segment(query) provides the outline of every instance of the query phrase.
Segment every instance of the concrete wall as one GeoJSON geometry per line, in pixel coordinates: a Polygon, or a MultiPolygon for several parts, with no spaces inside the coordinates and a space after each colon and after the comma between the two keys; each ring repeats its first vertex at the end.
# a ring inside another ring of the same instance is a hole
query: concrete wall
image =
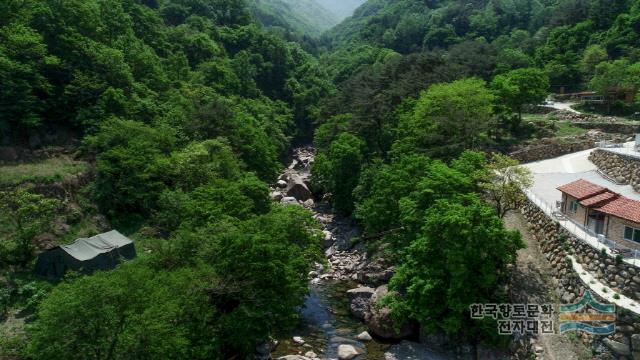
{"type": "MultiPolygon", "coordinates": [[[[569,233],[556,222],[545,214],[534,204],[528,201],[520,210],[529,223],[529,227],[540,245],[540,248],[551,265],[553,274],[558,284],[556,291],[562,303],[573,303],[582,296],[589,286],[580,280],[567,256],[573,255],[583,268],[597,278],[600,282],[609,286],[615,291],[636,300],[640,300],[640,270],[636,267],[619,261],[590,247],[569,233]]],[[[634,315],[628,311],[618,308],[616,327],[616,333],[605,338],[598,336],[579,333],[580,338],[584,343],[597,349],[607,348],[614,358],[623,359],[640,359],[640,317],[634,315]]],[[[605,303],[604,299],[596,297],[598,301],[605,303]]]]}

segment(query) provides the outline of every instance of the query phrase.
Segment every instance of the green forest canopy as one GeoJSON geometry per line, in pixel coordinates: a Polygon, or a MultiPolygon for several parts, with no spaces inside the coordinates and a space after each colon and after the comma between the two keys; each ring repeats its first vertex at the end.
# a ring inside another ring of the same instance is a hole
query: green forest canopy
{"type": "MultiPolygon", "coordinates": [[[[310,20],[309,9],[284,1],[200,0],[42,0],[0,2],[0,135],[17,144],[26,144],[30,135],[46,129],[73,129],[82,135],[80,155],[92,161],[95,178],[88,190],[93,201],[115,226],[152,228],[155,232],[132,234],[150,244],[152,252],[111,272],[66,280],[43,299],[19,354],[37,359],[76,359],[90,351],[98,359],[126,358],[130,353],[142,358],[221,358],[250,353],[260,341],[284,334],[294,326],[307,289],[307,273],[320,257],[318,225],[306,210],[272,204],[268,193],[293,142],[315,142],[318,154],[313,171],[315,188],[330,195],[335,210],[356,220],[372,241],[368,246],[383,249],[399,271],[390,284],[400,295],[388,300],[398,318],[422,322],[426,329],[474,340],[490,338],[486,325],[471,321],[461,309],[473,302],[501,301],[509,267],[522,244],[519,235],[505,230],[499,213],[482,196],[492,165],[483,152],[505,148],[524,139],[528,131],[520,116],[524,106],[541,102],[552,90],[593,88],[603,93],[619,87],[635,94],[640,86],[638,40],[640,4],[623,0],[497,0],[486,2],[405,0],[368,0],[347,20],[317,38],[311,37],[336,22],[328,13],[310,20]],[[463,247],[488,250],[481,264],[463,247]],[[425,311],[428,300],[445,296],[446,300],[425,311]],[[470,286],[475,290],[458,296],[450,295],[470,286]],[[105,334],[93,342],[84,334],[105,334]]],[[[14,222],[24,209],[35,209],[33,224],[44,224],[57,204],[30,193],[6,193],[17,203],[0,223],[14,222]]],[[[5,248],[16,253],[1,258],[3,270],[30,263],[33,233],[18,231],[5,248]]]]}

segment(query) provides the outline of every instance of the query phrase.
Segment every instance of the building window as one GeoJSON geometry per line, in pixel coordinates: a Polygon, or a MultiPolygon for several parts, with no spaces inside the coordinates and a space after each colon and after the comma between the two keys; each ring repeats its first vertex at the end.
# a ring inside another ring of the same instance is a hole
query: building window
{"type": "Polygon", "coordinates": [[[638,242],[640,243],[640,229],[633,228],[628,226],[625,226],[624,233],[624,239],[626,240],[638,242]]]}
{"type": "Polygon", "coordinates": [[[578,206],[578,202],[576,201],[571,201],[570,204],[570,212],[575,214],[576,213],[577,213],[578,206]]]}

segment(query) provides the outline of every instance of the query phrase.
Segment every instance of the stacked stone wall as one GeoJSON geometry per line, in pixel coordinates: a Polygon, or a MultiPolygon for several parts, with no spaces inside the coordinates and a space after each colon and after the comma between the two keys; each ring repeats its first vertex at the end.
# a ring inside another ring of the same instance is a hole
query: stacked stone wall
{"type": "MultiPolygon", "coordinates": [[[[562,227],[559,223],[548,216],[534,204],[527,201],[521,210],[529,225],[531,231],[539,243],[541,250],[551,266],[553,275],[557,284],[556,291],[562,303],[574,303],[580,299],[591,284],[584,284],[573,267],[570,255],[587,271],[602,283],[610,287],[615,291],[635,300],[640,299],[640,269],[624,262],[619,257],[615,258],[595,249],[578,239],[562,227]]],[[[581,339],[585,344],[592,346],[597,352],[606,352],[613,355],[618,359],[640,359],[640,317],[627,310],[618,308],[616,327],[616,333],[605,337],[580,333],[581,339]]],[[[606,302],[593,292],[599,302],[606,302]]]]}
{"type": "Polygon", "coordinates": [[[602,149],[596,149],[590,154],[589,159],[599,170],[608,176],[613,180],[618,183],[632,186],[636,192],[640,192],[640,159],[631,156],[627,156],[602,149]]]}

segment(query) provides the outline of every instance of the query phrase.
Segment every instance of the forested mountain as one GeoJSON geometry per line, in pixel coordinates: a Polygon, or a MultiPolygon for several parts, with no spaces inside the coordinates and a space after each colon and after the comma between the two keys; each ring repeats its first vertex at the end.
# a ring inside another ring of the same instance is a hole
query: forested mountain
{"type": "Polygon", "coordinates": [[[366,2],[366,0],[316,0],[319,4],[323,6],[329,10],[337,16],[339,20],[343,20],[343,19],[352,15],[355,9],[366,2]]]}
{"type": "Polygon", "coordinates": [[[328,43],[339,48],[343,45],[365,43],[373,46],[386,48],[405,54],[437,49],[446,49],[467,41],[481,42],[491,49],[502,61],[498,68],[534,65],[545,68],[551,77],[552,85],[559,86],[577,87],[588,80],[580,71],[582,56],[585,49],[591,45],[597,45],[604,48],[610,58],[634,57],[634,47],[638,38],[636,30],[639,8],[636,2],[625,0],[608,1],[598,0],[535,1],[506,0],[467,2],[463,1],[381,0],[370,0],[348,19],[330,31],[325,38],[328,43]]]}
{"type": "MultiPolygon", "coordinates": [[[[378,305],[387,307],[388,329],[404,324],[472,344],[504,345],[512,339],[496,335],[494,321],[470,319],[469,304],[508,302],[507,285],[522,242],[519,233],[507,230],[501,217],[523,201],[519,189],[530,181],[525,172],[496,179],[506,169],[517,169],[517,162],[499,153],[530,138],[535,129],[521,115],[527,107],[542,102],[551,91],[594,89],[604,94],[623,90],[635,97],[640,87],[640,3],[629,0],[367,0],[45,0],[0,1],[0,145],[48,153],[49,142],[35,141],[41,134],[69,130],[76,136],[63,153],[83,163],[87,174],[68,191],[56,176],[46,180],[54,191],[26,176],[0,188],[0,287],[0,315],[24,308],[30,324],[10,338],[0,335],[0,358],[35,359],[209,359],[252,358],[257,348],[276,338],[290,338],[308,291],[309,277],[327,263],[320,246],[326,236],[307,202],[279,199],[283,161],[294,144],[315,145],[310,180],[297,179],[296,187],[307,188],[339,224],[358,225],[363,236],[347,238],[345,247],[357,246],[379,265],[392,292],[378,305]],[[135,240],[139,257],[112,270],[86,275],[71,272],[63,281],[31,280],[34,260],[46,238],[52,244],[65,244],[82,228],[86,211],[111,228],[120,229],[135,240]],[[319,35],[357,7],[353,17],[319,35]],[[65,221],[52,236],[53,223],[61,218],[65,221]]],[[[638,111],[637,103],[612,102],[624,112],[638,111]]],[[[42,170],[32,159],[18,159],[15,163],[42,170]]]]}
{"type": "MultiPolygon", "coordinates": [[[[491,172],[518,164],[500,155],[485,155],[506,150],[531,135],[532,127],[521,116],[527,105],[541,103],[551,91],[596,90],[612,104],[628,114],[638,110],[640,5],[637,1],[579,0],[532,1],[508,0],[477,1],[369,0],[345,21],[323,35],[322,42],[329,50],[321,55],[321,60],[339,90],[324,101],[322,122],[316,129],[315,142],[318,152],[314,169],[314,183],[332,196],[334,210],[352,217],[362,226],[369,250],[377,248],[398,268],[389,285],[397,294],[384,302],[402,322],[418,321],[428,332],[443,333],[475,343],[500,341],[489,324],[470,320],[467,313],[469,303],[506,300],[498,289],[507,282],[508,267],[515,261],[515,252],[522,244],[517,234],[504,232],[501,205],[492,210],[487,207],[501,203],[486,196],[494,191],[491,172]],[[489,272],[475,275],[478,268],[489,272]]],[[[527,182],[525,173],[516,189],[527,182]]]]}
{"type": "Polygon", "coordinates": [[[264,25],[270,27],[275,26],[284,28],[305,35],[316,36],[336,25],[340,21],[340,17],[319,4],[318,0],[252,0],[252,4],[251,8],[258,21],[264,25]]]}
{"type": "MultiPolygon", "coordinates": [[[[115,270],[61,284],[49,295],[29,333],[28,347],[19,347],[25,357],[43,359],[85,359],[90,352],[98,358],[148,358],[221,359],[252,352],[258,342],[292,327],[307,290],[307,274],[319,253],[315,221],[302,208],[271,205],[268,186],[281,168],[280,158],[289,148],[291,138],[304,136],[318,117],[318,101],[332,91],[332,86],[317,60],[297,45],[267,31],[254,21],[244,0],[45,0],[41,1],[0,1],[0,132],[3,145],[29,146],[28,140],[44,128],[54,131],[71,128],[81,135],[78,155],[90,162],[94,180],[83,192],[116,229],[139,229],[145,222],[153,227],[148,254],[115,270]]],[[[69,213],[68,204],[32,192],[28,188],[0,190],[0,257],[2,300],[20,298],[19,293],[5,293],[5,281],[33,261],[35,232],[51,228],[52,215],[69,213]]],[[[12,349],[3,336],[0,345],[1,358],[12,349]]]]}

